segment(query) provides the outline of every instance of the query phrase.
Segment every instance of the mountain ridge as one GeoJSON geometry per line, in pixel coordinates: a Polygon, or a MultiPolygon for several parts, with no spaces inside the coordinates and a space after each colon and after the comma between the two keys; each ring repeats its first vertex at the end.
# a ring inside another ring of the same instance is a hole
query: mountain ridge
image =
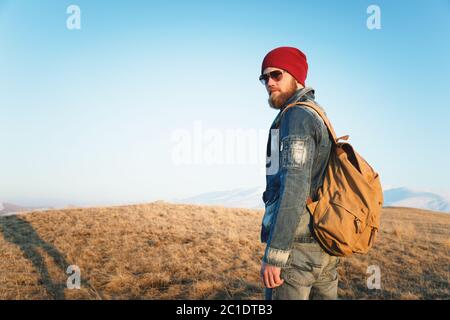
{"type": "MultiPolygon", "coordinates": [[[[186,203],[208,205],[222,205],[226,207],[237,208],[261,209],[265,207],[262,199],[262,195],[264,191],[265,187],[252,187],[250,188],[241,188],[203,193],[191,197],[169,200],[178,203],[186,203]]],[[[385,188],[383,191],[384,200],[383,207],[405,207],[429,210],[441,212],[450,213],[450,200],[443,195],[427,191],[422,191],[404,187],[385,188]]]]}

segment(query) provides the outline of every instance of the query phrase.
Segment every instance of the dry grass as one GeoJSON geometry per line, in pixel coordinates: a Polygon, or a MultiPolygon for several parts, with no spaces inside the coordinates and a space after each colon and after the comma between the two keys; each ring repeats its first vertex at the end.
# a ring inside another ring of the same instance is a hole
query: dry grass
{"type": "MultiPolygon", "coordinates": [[[[263,210],[230,209],[217,206],[184,205],[156,202],[148,204],[128,206],[56,210],[0,218],[0,299],[263,299],[263,288],[259,278],[260,261],[265,247],[259,243],[260,224],[263,210]],[[81,271],[81,289],[70,290],[66,286],[68,265],[78,265],[81,271]]],[[[354,256],[344,260],[339,270],[340,280],[339,295],[344,299],[449,299],[450,249],[450,215],[408,208],[384,208],[382,220],[382,231],[373,250],[367,256],[354,256]],[[381,290],[369,290],[366,285],[368,265],[378,265],[381,270],[381,290]]]]}

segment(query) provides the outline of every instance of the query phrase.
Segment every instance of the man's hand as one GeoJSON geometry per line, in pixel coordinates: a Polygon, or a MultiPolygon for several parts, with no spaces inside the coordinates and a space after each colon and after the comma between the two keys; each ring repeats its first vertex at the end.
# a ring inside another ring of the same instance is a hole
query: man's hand
{"type": "Polygon", "coordinates": [[[280,276],[281,268],[275,266],[269,265],[264,262],[262,262],[261,270],[260,275],[261,273],[261,278],[266,288],[274,288],[283,284],[284,280],[280,278],[280,276]]]}

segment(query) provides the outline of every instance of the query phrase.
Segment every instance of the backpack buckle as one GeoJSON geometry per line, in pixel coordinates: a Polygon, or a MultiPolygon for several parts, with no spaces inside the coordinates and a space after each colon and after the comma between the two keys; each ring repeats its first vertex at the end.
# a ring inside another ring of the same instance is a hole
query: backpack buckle
{"type": "Polygon", "coordinates": [[[356,232],[359,233],[357,234],[362,233],[361,222],[361,220],[357,218],[355,218],[355,220],[356,232]]]}

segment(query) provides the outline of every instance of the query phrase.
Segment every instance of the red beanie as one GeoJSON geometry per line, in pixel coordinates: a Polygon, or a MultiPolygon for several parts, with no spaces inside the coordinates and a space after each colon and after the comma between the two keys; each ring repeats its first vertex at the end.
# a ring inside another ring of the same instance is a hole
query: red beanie
{"type": "Polygon", "coordinates": [[[298,82],[305,86],[305,81],[307,76],[308,66],[307,62],[306,55],[297,48],[289,47],[279,47],[269,52],[265,57],[262,64],[261,75],[266,67],[274,67],[279,68],[285,70],[291,74],[298,82]]]}

